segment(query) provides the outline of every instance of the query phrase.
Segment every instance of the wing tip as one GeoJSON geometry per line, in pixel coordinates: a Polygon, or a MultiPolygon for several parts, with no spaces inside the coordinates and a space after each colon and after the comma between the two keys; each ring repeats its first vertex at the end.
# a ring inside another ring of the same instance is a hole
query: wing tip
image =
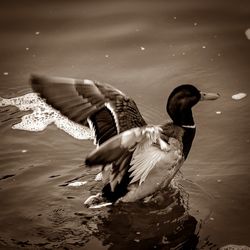
{"type": "Polygon", "coordinates": [[[33,89],[40,85],[40,86],[46,84],[75,84],[77,80],[78,79],[73,78],[63,77],[51,76],[47,76],[40,74],[32,73],[30,76],[30,83],[33,89]]]}
{"type": "Polygon", "coordinates": [[[47,82],[47,77],[43,75],[35,74],[31,74],[30,77],[30,84],[34,92],[39,92],[40,88],[40,86],[47,82]]]}

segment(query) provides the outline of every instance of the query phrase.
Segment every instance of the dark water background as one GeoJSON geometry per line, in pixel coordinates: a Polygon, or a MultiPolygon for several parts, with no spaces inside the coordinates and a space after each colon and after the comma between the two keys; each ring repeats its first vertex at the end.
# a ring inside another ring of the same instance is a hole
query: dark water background
{"type": "MultiPolygon", "coordinates": [[[[189,211],[185,210],[181,203],[172,206],[172,212],[140,205],[128,205],[111,209],[91,210],[84,207],[83,202],[89,195],[98,192],[101,186],[92,180],[98,171],[86,169],[82,166],[84,157],[93,147],[91,142],[76,140],[54,126],[50,126],[44,131],[37,133],[10,129],[23,114],[14,107],[1,108],[0,145],[0,248],[5,249],[29,248],[78,249],[146,249],[174,247],[186,240],[184,236],[192,242],[187,249],[195,246],[199,249],[215,249],[228,243],[250,245],[250,205],[249,150],[250,136],[249,97],[239,101],[232,100],[231,95],[240,92],[250,93],[250,43],[245,34],[246,29],[250,28],[250,1],[161,0],[90,1],[0,1],[0,57],[0,96],[11,97],[30,92],[28,81],[30,73],[93,79],[110,83],[134,98],[147,121],[156,124],[166,121],[165,106],[168,94],[176,86],[182,83],[192,83],[204,91],[219,92],[222,97],[215,102],[203,103],[193,109],[198,130],[189,158],[183,166],[183,171],[185,192],[189,193],[189,211]],[[85,186],[78,188],[70,188],[65,185],[74,178],[89,181],[85,186]],[[177,218],[181,225],[176,225],[173,218],[177,218]],[[222,111],[219,116],[215,111],[222,111]]],[[[164,202],[161,206],[166,207],[173,201],[180,202],[180,196],[164,202]]]]}

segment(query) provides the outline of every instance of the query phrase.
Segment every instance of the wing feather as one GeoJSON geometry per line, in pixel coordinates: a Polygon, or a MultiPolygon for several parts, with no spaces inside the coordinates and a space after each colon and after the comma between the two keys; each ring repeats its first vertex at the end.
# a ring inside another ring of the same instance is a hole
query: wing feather
{"type": "Polygon", "coordinates": [[[87,125],[87,118],[91,121],[95,132],[97,144],[100,144],[106,141],[115,135],[119,133],[135,127],[140,127],[146,125],[146,123],[142,117],[134,101],[119,90],[107,84],[100,83],[96,81],[68,78],[48,77],[35,75],[31,75],[31,85],[34,91],[39,93],[46,101],[49,104],[71,120],[82,125],[87,125]]]}
{"type": "Polygon", "coordinates": [[[142,151],[139,156],[135,157],[134,158],[134,165],[133,167],[136,171],[130,185],[129,191],[121,200],[125,202],[132,202],[141,199],[150,195],[154,193],[159,189],[167,187],[176,174],[179,170],[184,160],[184,157],[181,150],[180,151],[181,145],[179,141],[171,137],[168,142],[170,147],[168,151],[161,151],[160,148],[153,146],[147,149],[147,153],[142,151]],[[139,160],[137,164],[137,157],[140,157],[140,162],[139,160]]]}
{"type": "Polygon", "coordinates": [[[141,185],[145,180],[151,170],[155,167],[158,162],[162,160],[162,159],[165,155],[165,153],[161,151],[158,147],[152,146],[148,148],[147,149],[147,150],[140,153],[134,156],[131,162],[132,167],[129,170],[129,172],[132,172],[130,176],[131,177],[133,177],[130,183],[132,184],[133,183],[139,181],[139,185],[141,185]]]}

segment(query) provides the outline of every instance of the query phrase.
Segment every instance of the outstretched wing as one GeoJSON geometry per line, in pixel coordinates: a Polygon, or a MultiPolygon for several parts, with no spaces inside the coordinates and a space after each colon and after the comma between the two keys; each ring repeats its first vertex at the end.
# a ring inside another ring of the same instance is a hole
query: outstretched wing
{"type": "Polygon", "coordinates": [[[48,77],[35,75],[31,75],[31,85],[34,91],[39,93],[42,98],[49,104],[71,120],[82,125],[87,125],[87,123],[95,130],[96,143],[100,145],[115,135],[132,128],[146,125],[145,121],[141,115],[134,101],[117,89],[109,85],[90,80],[83,80],[71,78],[48,77]]]}

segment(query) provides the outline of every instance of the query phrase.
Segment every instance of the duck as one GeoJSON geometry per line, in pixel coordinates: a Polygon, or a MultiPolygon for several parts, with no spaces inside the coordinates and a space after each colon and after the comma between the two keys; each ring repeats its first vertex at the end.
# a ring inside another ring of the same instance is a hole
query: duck
{"type": "Polygon", "coordinates": [[[107,201],[112,203],[119,202],[136,202],[152,195],[168,187],[188,156],[196,133],[196,127],[193,116],[192,108],[201,101],[218,99],[220,95],[216,93],[208,93],[198,90],[194,85],[184,84],[177,86],[169,95],[165,109],[172,120],[160,125],[147,124],[133,99],[111,85],[92,80],[35,75],[31,75],[30,81],[33,91],[37,93],[51,106],[72,121],[92,129],[94,133],[94,143],[96,147],[85,157],[85,167],[92,167],[101,166],[103,186],[100,196],[107,201]]]}

